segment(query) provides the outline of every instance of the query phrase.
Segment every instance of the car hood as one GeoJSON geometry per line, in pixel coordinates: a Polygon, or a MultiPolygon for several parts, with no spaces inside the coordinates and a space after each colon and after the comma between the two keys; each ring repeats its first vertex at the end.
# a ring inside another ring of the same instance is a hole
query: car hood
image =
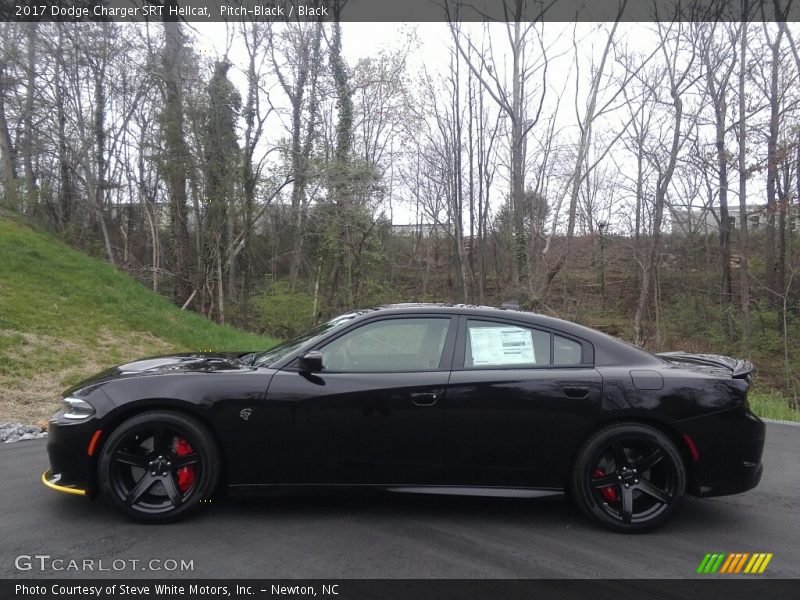
{"type": "Polygon", "coordinates": [[[64,392],[63,396],[68,396],[80,390],[88,391],[106,382],[117,379],[140,376],[181,373],[203,373],[243,371],[252,370],[254,367],[239,360],[243,353],[187,353],[146,358],[113,367],[90,377],[80,382],[64,392]]]}
{"type": "Polygon", "coordinates": [[[204,372],[227,371],[248,369],[252,368],[237,359],[242,353],[187,353],[165,356],[161,356],[142,359],[114,367],[118,374],[139,373],[147,373],[152,374],[170,372],[204,372]]]}
{"type": "Polygon", "coordinates": [[[721,355],[682,352],[678,351],[656,354],[660,357],[682,368],[706,373],[723,374],[735,378],[747,379],[753,369],[753,365],[749,361],[721,355]]]}

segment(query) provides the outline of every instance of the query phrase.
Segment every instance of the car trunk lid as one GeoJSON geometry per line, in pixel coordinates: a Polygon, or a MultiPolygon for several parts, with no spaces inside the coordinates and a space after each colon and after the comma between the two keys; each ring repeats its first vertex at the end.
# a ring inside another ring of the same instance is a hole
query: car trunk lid
{"type": "Polygon", "coordinates": [[[673,352],[666,352],[657,354],[657,356],[682,367],[706,372],[711,371],[727,371],[732,378],[749,380],[754,369],[750,361],[721,355],[694,353],[677,351],[673,352]]]}

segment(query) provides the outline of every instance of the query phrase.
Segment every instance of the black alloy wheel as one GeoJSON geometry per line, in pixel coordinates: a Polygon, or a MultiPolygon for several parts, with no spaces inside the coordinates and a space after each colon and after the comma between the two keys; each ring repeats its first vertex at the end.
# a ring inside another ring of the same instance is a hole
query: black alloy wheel
{"type": "Polygon", "coordinates": [[[178,519],[195,509],[202,499],[208,498],[214,490],[219,476],[219,460],[216,448],[208,431],[194,419],[179,413],[158,411],[140,414],[122,423],[111,435],[104,445],[100,460],[99,473],[102,491],[116,506],[135,519],[147,522],[165,522],[178,519]]]}
{"type": "Polygon", "coordinates": [[[584,512],[603,525],[617,531],[628,532],[649,530],[659,526],[665,522],[675,509],[684,493],[686,485],[686,469],[681,455],[670,439],[662,432],[652,427],[636,423],[620,423],[597,432],[584,445],[579,454],[573,471],[571,485],[573,497],[584,512]]]}

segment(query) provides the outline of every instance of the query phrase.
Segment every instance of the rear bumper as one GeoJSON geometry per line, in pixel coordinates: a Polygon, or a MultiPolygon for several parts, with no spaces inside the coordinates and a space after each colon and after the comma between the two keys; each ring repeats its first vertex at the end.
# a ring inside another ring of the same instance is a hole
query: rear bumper
{"type": "Polygon", "coordinates": [[[694,495],[704,497],[730,495],[744,492],[754,488],[759,484],[763,473],[763,463],[755,465],[742,464],[737,473],[734,477],[727,480],[713,480],[704,484],[698,481],[690,492],[694,495]]]}
{"type": "Polygon", "coordinates": [[[766,425],[747,409],[742,407],[689,420],[677,424],[679,431],[692,438],[697,448],[699,458],[688,463],[690,479],[687,492],[693,495],[705,497],[727,495],[744,492],[758,486],[763,473],[762,455],[765,443],[766,425]]]}

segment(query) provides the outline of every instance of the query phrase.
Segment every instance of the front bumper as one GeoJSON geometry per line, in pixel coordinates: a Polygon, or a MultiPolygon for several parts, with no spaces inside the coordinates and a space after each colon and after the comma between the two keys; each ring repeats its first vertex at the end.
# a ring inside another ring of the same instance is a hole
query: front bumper
{"type": "Polygon", "coordinates": [[[41,479],[44,485],[50,488],[64,493],[83,496],[87,495],[86,490],[77,487],[73,485],[61,485],[61,474],[53,474],[49,469],[43,472],[41,479]]]}
{"type": "Polygon", "coordinates": [[[63,421],[55,418],[49,422],[47,449],[50,467],[42,476],[43,483],[52,489],[69,493],[94,497],[96,489],[96,457],[89,454],[89,446],[97,427],[97,421],[91,418],[87,421],[75,422],[63,421]]]}

